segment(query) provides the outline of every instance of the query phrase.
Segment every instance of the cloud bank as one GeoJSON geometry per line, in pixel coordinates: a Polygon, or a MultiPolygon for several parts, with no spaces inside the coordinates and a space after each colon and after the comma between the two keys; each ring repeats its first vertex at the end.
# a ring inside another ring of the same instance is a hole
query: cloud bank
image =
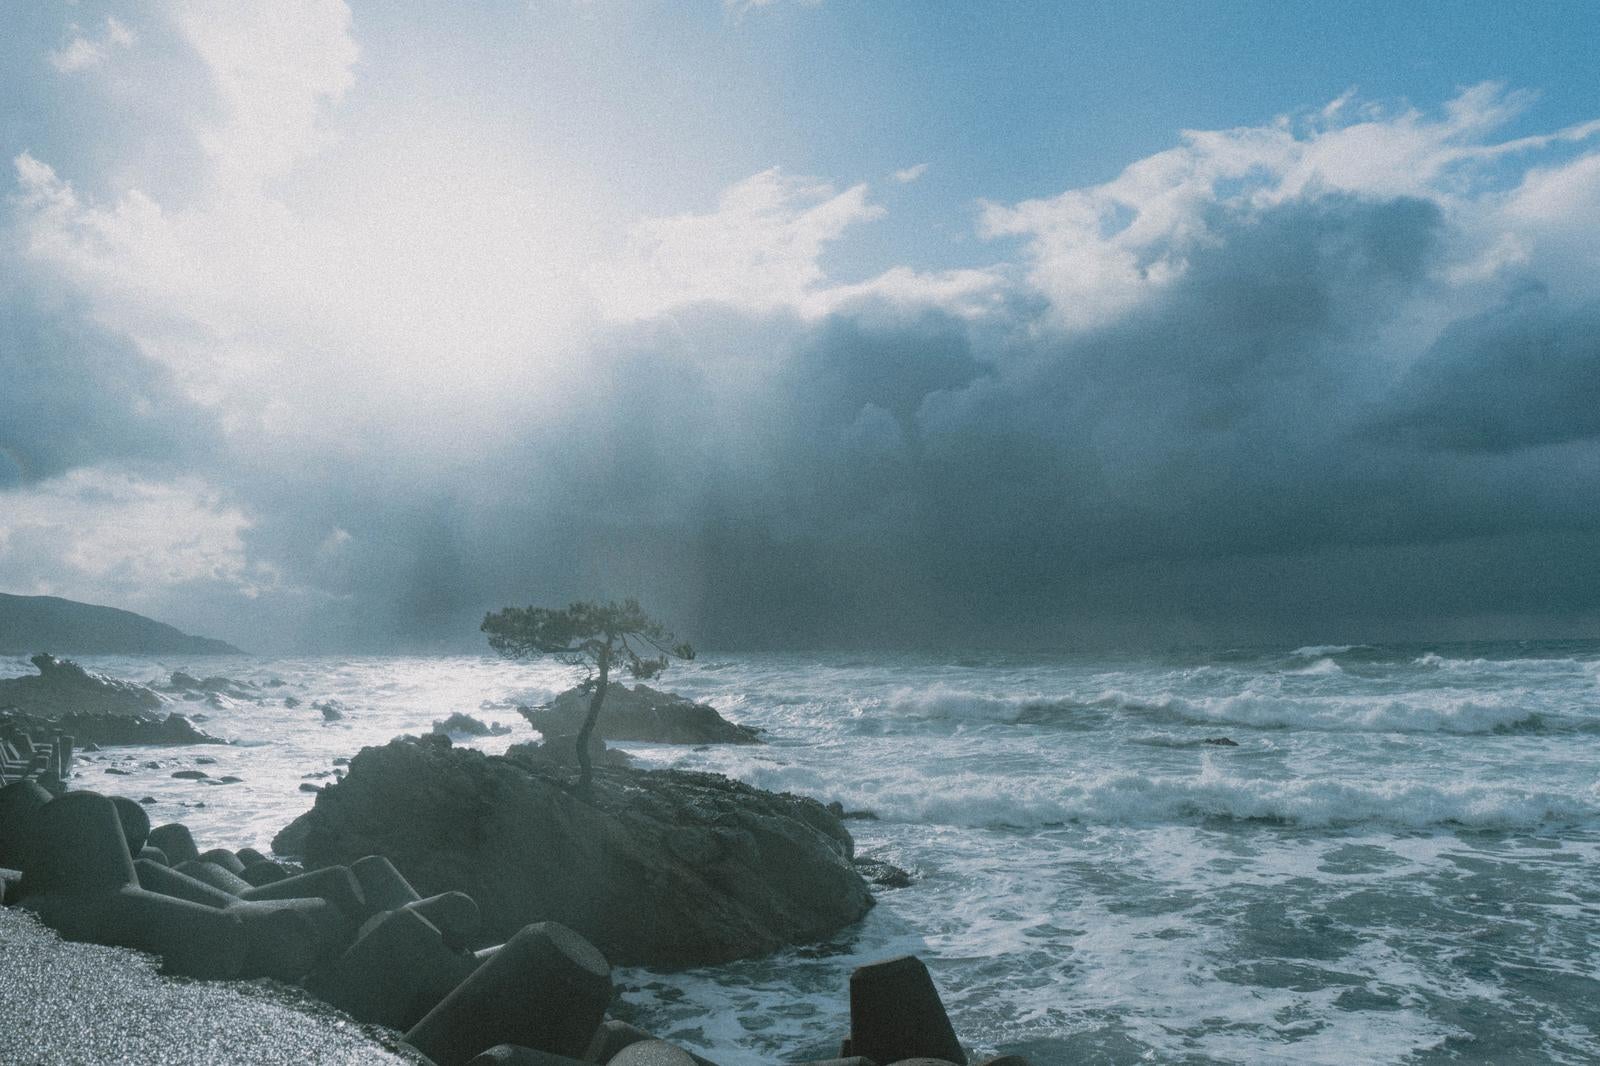
{"type": "Polygon", "coordinates": [[[1486,84],[1428,111],[1345,99],[1262,127],[1191,132],[1103,184],[978,212],[991,266],[840,274],[830,256],[887,212],[883,190],[767,169],[668,216],[641,219],[557,162],[535,168],[442,116],[362,110],[362,53],[343,3],[310,0],[263,15],[183,3],[39,45],[49,77],[115,81],[165,64],[193,83],[193,114],[118,158],[11,145],[0,307],[0,586],[128,605],[253,648],[473,647],[480,612],[506,604],[637,594],[707,646],[1116,642],[1577,632],[1600,612],[1600,122],[1515,139],[1501,135],[1530,97],[1486,84]],[[181,177],[160,160],[196,160],[181,177]]]}

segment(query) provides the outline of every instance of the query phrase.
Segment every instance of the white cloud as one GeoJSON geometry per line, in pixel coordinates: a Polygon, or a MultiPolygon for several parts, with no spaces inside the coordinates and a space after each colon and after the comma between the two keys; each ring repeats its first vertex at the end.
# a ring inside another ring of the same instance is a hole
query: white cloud
{"type": "Polygon", "coordinates": [[[220,0],[181,0],[173,10],[179,30],[209,68],[223,106],[223,119],[205,129],[204,140],[213,162],[226,182],[247,185],[277,177],[322,144],[327,136],[322,120],[324,105],[338,100],[353,82],[358,50],[351,33],[351,12],[343,0],[278,0],[269,4],[238,4],[220,0]]]}
{"type": "Polygon", "coordinates": [[[643,319],[695,303],[715,303],[757,313],[784,310],[810,317],[825,315],[852,301],[875,298],[899,305],[937,305],[961,314],[978,314],[991,305],[1001,281],[998,271],[970,269],[924,273],[898,266],[863,282],[843,283],[828,276],[820,261],[827,247],[854,226],[883,217],[885,209],[870,202],[868,187],[862,183],[841,191],[826,182],[787,176],[774,167],[735,184],[721,193],[716,210],[703,214],[686,214],[646,220],[637,224],[625,253],[595,274],[597,295],[609,314],[616,319],[643,319]]]}
{"type": "Polygon", "coordinates": [[[926,163],[920,163],[909,167],[895,171],[892,176],[895,181],[902,184],[908,184],[916,181],[924,175],[930,165],[926,163]]]}
{"type": "Polygon", "coordinates": [[[1352,120],[1348,93],[1310,119],[1220,131],[1185,131],[1182,145],[1131,164],[1113,181],[1015,205],[985,204],[981,231],[989,237],[1016,236],[1027,240],[1028,282],[1051,300],[1058,322],[1071,329],[1110,322],[1184,272],[1189,253],[1211,240],[1207,215],[1219,203],[1250,210],[1334,193],[1366,198],[1419,197],[1461,217],[1463,253],[1483,254],[1506,266],[1523,260],[1507,250],[1520,246],[1513,212],[1528,212],[1539,199],[1585,202],[1592,177],[1583,161],[1529,174],[1509,213],[1503,212],[1491,165],[1499,159],[1561,143],[1579,143],[1600,133],[1600,123],[1591,122],[1545,135],[1495,143],[1486,138],[1526,107],[1532,97],[1487,84],[1467,89],[1434,118],[1410,109],[1391,115],[1360,107],[1352,120]],[[1558,196],[1552,190],[1565,182],[1578,187],[1558,196]]]}
{"type": "Polygon", "coordinates": [[[252,597],[275,583],[273,571],[247,561],[243,535],[251,523],[239,509],[227,505],[204,483],[188,477],[164,484],[104,469],[83,469],[7,493],[5,508],[0,513],[0,585],[37,594],[60,594],[97,601],[132,602],[153,591],[193,582],[218,583],[252,597]]]}
{"type": "Polygon", "coordinates": [[[618,318],[645,318],[677,306],[701,302],[717,302],[759,311],[808,305],[827,281],[818,260],[825,246],[853,225],[881,217],[884,209],[868,202],[868,187],[861,183],[841,192],[825,182],[787,176],[774,167],[724,189],[714,212],[650,219],[637,224],[625,254],[601,279],[602,296],[609,311],[618,318]]]}
{"type": "Polygon", "coordinates": [[[137,35],[117,19],[108,16],[99,37],[87,36],[76,23],[70,27],[71,38],[65,46],[49,54],[48,58],[52,66],[60,73],[74,73],[99,66],[109,58],[113,50],[130,48],[137,43],[137,35]]]}

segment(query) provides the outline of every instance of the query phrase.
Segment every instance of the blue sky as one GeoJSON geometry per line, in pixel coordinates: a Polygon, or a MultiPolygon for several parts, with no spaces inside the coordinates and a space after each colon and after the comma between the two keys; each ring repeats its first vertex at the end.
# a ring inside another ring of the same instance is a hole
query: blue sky
{"type": "Polygon", "coordinates": [[[249,646],[472,646],[475,616],[503,602],[638,593],[714,645],[1001,639],[1011,629],[1072,641],[1584,633],[1600,615],[1600,415],[1600,238],[1600,9],[1591,4],[1286,4],[623,3],[567,0],[444,6],[297,0],[254,9],[204,0],[18,5],[0,52],[0,374],[0,587],[124,605],[249,646]]]}

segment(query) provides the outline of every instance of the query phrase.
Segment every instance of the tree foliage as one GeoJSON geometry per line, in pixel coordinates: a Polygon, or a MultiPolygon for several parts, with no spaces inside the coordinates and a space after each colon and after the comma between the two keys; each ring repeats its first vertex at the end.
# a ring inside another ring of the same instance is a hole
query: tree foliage
{"type": "Polygon", "coordinates": [[[481,626],[492,649],[509,659],[530,659],[548,655],[586,671],[579,688],[590,695],[589,709],[577,739],[581,790],[587,792],[592,774],[588,744],[603,704],[611,670],[619,665],[636,679],[652,679],[664,671],[672,659],[693,660],[695,653],[690,643],[680,642],[659,622],[648,616],[634,598],[617,603],[574,602],[565,608],[509,607],[486,615],[481,626]]]}

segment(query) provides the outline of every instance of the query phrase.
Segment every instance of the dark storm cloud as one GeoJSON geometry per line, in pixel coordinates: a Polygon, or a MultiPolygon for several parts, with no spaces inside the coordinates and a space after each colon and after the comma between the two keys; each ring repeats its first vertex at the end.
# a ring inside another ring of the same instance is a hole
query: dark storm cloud
{"type": "MultiPolygon", "coordinates": [[[[142,354],[131,341],[93,325],[81,307],[25,289],[16,283],[0,282],[0,489],[42,480],[82,466],[111,461],[156,465],[189,464],[209,434],[210,416],[184,397],[165,369],[142,354]]],[[[8,260],[0,259],[0,269],[7,269],[8,260]]]]}
{"type": "Polygon", "coordinates": [[[1445,223],[1431,203],[1327,197],[1210,221],[1215,236],[1161,296],[1121,322],[1065,338],[1035,314],[979,325],[941,314],[860,307],[814,324],[706,310],[681,315],[673,328],[617,342],[567,413],[468,467],[400,492],[373,486],[361,468],[328,472],[324,493],[284,488],[253,535],[304,579],[346,595],[352,630],[390,640],[467,637],[486,606],[639,593],[705,641],[724,646],[959,641],[1083,633],[1118,622],[1117,635],[1275,634],[1414,619],[1596,610],[1600,586],[1581,578],[1600,525],[1600,452],[1593,448],[1595,355],[1588,311],[1557,315],[1536,296],[1453,327],[1410,368],[1396,369],[1384,333],[1430,283],[1445,223]],[[338,526],[351,536],[331,548],[304,533],[338,526]]]}
{"type": "Polygon", "coordinates": [[[1472,451],[1505,452],[1535,446],[1600,438],[1600,306],[1589,304],[1567,311],[1554,306],[1543,289],[1536,286],[1510,299],[1505,305],[1449,327],[1402,383],[1391,424],[1395,431],[1428,446],[1472,451]]]}

